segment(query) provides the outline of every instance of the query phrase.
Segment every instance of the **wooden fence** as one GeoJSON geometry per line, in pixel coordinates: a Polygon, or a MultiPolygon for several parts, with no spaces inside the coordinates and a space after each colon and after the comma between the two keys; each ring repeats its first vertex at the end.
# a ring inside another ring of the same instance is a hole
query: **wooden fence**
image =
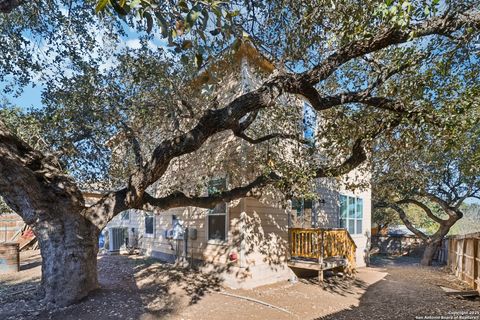
{"type": "Polygon", "coordinates": [[[21,217],[15,214],[9,213],[0,213],[0,242],[10,242],[14,240],[16,236],[18,236],[24,226],[24,222],[21,217]]]}
{"type": "Polygon", "coordinates": [[[452,236],[448,237],[447,243],[448,256],[447,260],[448,268],[455,274],[457,278],[463,281],[473,288],[480,292],[480,232],[476,233],[458,236],[452,236]]]}
{"type": "Polygon", "coordinates": [[[392,234],[384,236],[382,235],[371,236],[371,243],[370,252],[373,254],[396,255],[421,255],[423,252],[425,246],[422,239],[417,236],[413,235],[392,234]]]}

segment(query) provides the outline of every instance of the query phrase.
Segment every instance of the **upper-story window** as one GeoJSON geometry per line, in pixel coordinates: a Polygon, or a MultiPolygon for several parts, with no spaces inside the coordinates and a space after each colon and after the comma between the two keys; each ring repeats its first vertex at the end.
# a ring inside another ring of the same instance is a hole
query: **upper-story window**
{"type": "Polygon", "coordinates": [[[303,129],[303,138],[313,143],[315,139],[316,125],[316,114],[314,110],[308,103],[304,103],[303,110],[303,117],[302,121],[303,129]]]}
{"type": "Polygon", "coordinates": [[[121,213],[121,220],[126,221],[130,220],[130,215],[129,211],[125,211],[121,213]]]}
{"type": "MultiPolygon", "coordinates": [[[[218,240],[222,241],[226,240],[227,236],[227,203],[223,202],[216,205],[214,209],[209,210],[207,217],[207,226],[208,240],[218,240]]],[[[214,179],[209,182],[208,189],[208,194],[213,195],[222,191],[226,190],[226,178],[221,178],[219,179],[214,179]]]]}
{"type": "Polygon", "coordinates": [[[363,199],[355,197],[340,195],[340,223],[341,227],[346,228],[350,234],[362,234],[363,216],[363,199]]]}

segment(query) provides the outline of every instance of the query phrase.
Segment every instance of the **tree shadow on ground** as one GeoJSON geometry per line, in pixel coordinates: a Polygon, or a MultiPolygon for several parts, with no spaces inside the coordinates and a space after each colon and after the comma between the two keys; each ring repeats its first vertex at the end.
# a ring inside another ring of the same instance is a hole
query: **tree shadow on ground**
{"type": "Polygon", "coordinates": [[[185,307],[196,302],[210,290],[219,290],[222,280],[217,270],[213,269],[209,272],[202,271],[197,268],[185,267],[178,265],[162,263],[157,260],[138,256],[100,256],[98,260],[98,271],[100,287],[78,303],[67,307],[50,310],[40,299],[40,284],[41,276],[40,267],[28,268],[41,263],[39,255],[22,260],[22,272],[0,276],[0,319],[71,319],[157,319],[176,313],[185,307]]]}
{"type": "MultiPolygon", "coordinates": [[[[395,255],[375,254],[370,257],[370,267],[380,267],[382,268],[390,266],[396,267],[403,266],[423,267],[420,265],[421,255],[395,255]]],[[[432,262],[432,267],[440,267],[445,265],[445,263],[434,260],[432,262]]]]}
{"type": "MultiPolygon", "coordinates": [[[[283,266],[286,247],[286,243],[272,234],[263,232],[259,216],[254,213],[250,216],[245,215],[244,221],[232,221],[233,225],[229,245],[213,246],[206,255],[209,259],[201,264],[193,267],[180,264],[170,264],[142,256],[98,256],[98,274],[100,288],[90,293],[87,297],[75,304],[64,308],[51,309],[52,306],[45,306],[35,294],[27,295],[20,301],[26,301],[25,306],[20,306],[21,302],[11,299],[11,310],[5,311],[5,307],[0,304],[0,318],[27,319],[34,317],[41,319],[125,319],[139,319],[158,318],[176,314],[181,309],[197,302],[209,291],[219,290],[222,286],[225,276],[233,277],[239,281],[248,280],[251,275],[249,267],[239,267],[238,261],[229,261],[229,255],[239,247],[242,239],[245,239],[245,255],[247,259],[261,255],[264,263],[272,270],[277,271],[283,266]],[[242,236],[237,225],[242,223],[248,226],[242,236]]],[[[22,258],[22,274],[37,272],[35,282],[29,283],[19,278],[17,283],[5,283],[10,293],[21,289],[20,283],[34,286],[30,291],[40,292],[41,260],[40,254],[22,258]]],[[[251,265],[255,265],[254,258],[251,265]]]]}
{"type": "MultiPolygon", "coordinates": [[[[220,289],[223,281],[221,270],[214,268],[207,271],[199,267],[182,266],[181,264],[168,264],[157,261],[152,262],[149,258],[148,262],[135,268],[135,276],[138,288],[143,291],[144,290],[148,292],[159,288],[169,295],[174,295],[180,292],[184,293],[185,302],[189,304],[193,304],[197,302],[208,292],[220,289]]],[[[147,300],[152,300],[146,295],[147,300]]]]}
{"type": "Polygon", "coordinates": [[[373,258],[373,267],[385,269],[388,273],[386,277],[367,287],[365,292],[361,297],[358,305],[353,305],[349,308],[335,313],[318,318],[323,320],[360,319],[397,319],[401,320],[414,319],[440,319],[441,317],[455,319],[455,316],[468,315],[478,317],[479,306],[478,301],[470,301],[449,296],[440,288],[441,285],[453,287],[457,284],[450,281],[447,274],[437,267],[421,267],[417,257],[384,257],[373,258]]]}
{"type": "Polygon", "coordinates": [[[78,319],[79,310],[83,311],[81,319],[95,319],[99,317],[103,319],[151,319],[163,318],[169,315],[175,314],[185,307],[198,301],[209,291],[219,289],[222,279],[217,271],[203,272],[197,268],[179,265],[164,263],[154,259],[136,256],[108,256],[99,258],[99,279],[101,288],[91,294],[82,302],[59,310],[49,315],[48,319],[78,319]]]}
{"type": "Polygon", "coordinates": [[[340,276],[333,275],[325,277],[323,283],[319,283],[318,277],[314,277],[298,278],[299,282],[320,286],[327,292],[333,293],[341,296],[345,296],[353,294],[359,289],[365,289],[369,286],[366,282],[353,276],[340,276]]]}
{"type": "Polygon", "coordinates": [[[0,274],[0,319],[22,319],[20,315],[45,307],[39,303],[40,291],[40,284],[41,276],[39,271],[41,263],[40,255],[36,253],[22,254],[26,258],[21,260],[20,272],[0,274]]]}

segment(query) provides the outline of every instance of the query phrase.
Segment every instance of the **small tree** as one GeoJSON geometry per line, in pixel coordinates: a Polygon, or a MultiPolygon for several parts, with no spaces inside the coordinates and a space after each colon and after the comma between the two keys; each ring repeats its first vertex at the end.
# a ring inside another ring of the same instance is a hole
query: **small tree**
{"type": "MultiPolygon", "coordinates": [[[[425,242],[426,246],[421,262],[422,265],[431,265],[434,256],[443,238],[447,235],[454,224],[463,217],[462,204],[467,198],[478,198],[480,194],[480,169],[478,165],[480,158],[479,146],[480,142],[480,136],[478,106],[465,113],[461,111],[457,114],[455,124],[450,132],[437,131],[437,126],[422,126],[422,131],[399,128],[392,138],[377,147],[374,178],[374,193],[376,210],[384,210],[388,208],[395,210],[406,227],[425,242]],[[433,222],[438,226],[432,234],[427,234],[419,230],[406,213],[407,206],[413,206],[419,209],[433,222]],[[407,137],[415,137],[414,145],[407,137]]],[[[475,96],[471,102],[478,103],[475,96]]]]}

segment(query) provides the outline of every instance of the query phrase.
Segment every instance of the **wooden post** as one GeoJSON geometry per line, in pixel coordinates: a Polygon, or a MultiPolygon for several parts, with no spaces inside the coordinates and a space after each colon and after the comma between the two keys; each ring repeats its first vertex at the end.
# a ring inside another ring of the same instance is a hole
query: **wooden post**
{"type": "Polygon", "coordinates": [[[480,240],[474,237],[472,238],[473,244],[473,288],[478,290],[479,292],[480,290],[480,285],[479,268],[479,264],[478,259],[480,258],[479,251],[479,244],[480,240]]]}
{"type": "Polygon", "coordinates": [[[464,280],[462,279],[463,261],[463,243],[464,243],[463,239],[459,239],[457,243],[457,257],[458,261],[457,264],[457,268],[456,272],[459,279],[464,280]]]}
{"type": "Polygon", "coordinates": [[[323,267],[324,248],[324,231],[322,230],[320,230],[319,236],[320,238],[320,242],[319,240],[320,245],[319,262],[319,273],[318,271],[319,284],[322,285],[324,280],[323,267]]]}
{"type": "Polygon", "coordinates": [[[240,267],[246,267],[246,252],[245,227],[245,223],[247,215],[246,212],[246,201],[243,197],[240,201],[240,219],[239,228],[241,233],[240,238],[241,236],[240,243],[240,252],[239,256],[240,260],[240,267]]]}
{"type": "Polygon", "coordinates": [[[467,245],[467,238],[463,238],[462,243],[462,260],[461,277],[462,281],[465,281],[465,276],[467,257],[465,256],[467,245]]]}

